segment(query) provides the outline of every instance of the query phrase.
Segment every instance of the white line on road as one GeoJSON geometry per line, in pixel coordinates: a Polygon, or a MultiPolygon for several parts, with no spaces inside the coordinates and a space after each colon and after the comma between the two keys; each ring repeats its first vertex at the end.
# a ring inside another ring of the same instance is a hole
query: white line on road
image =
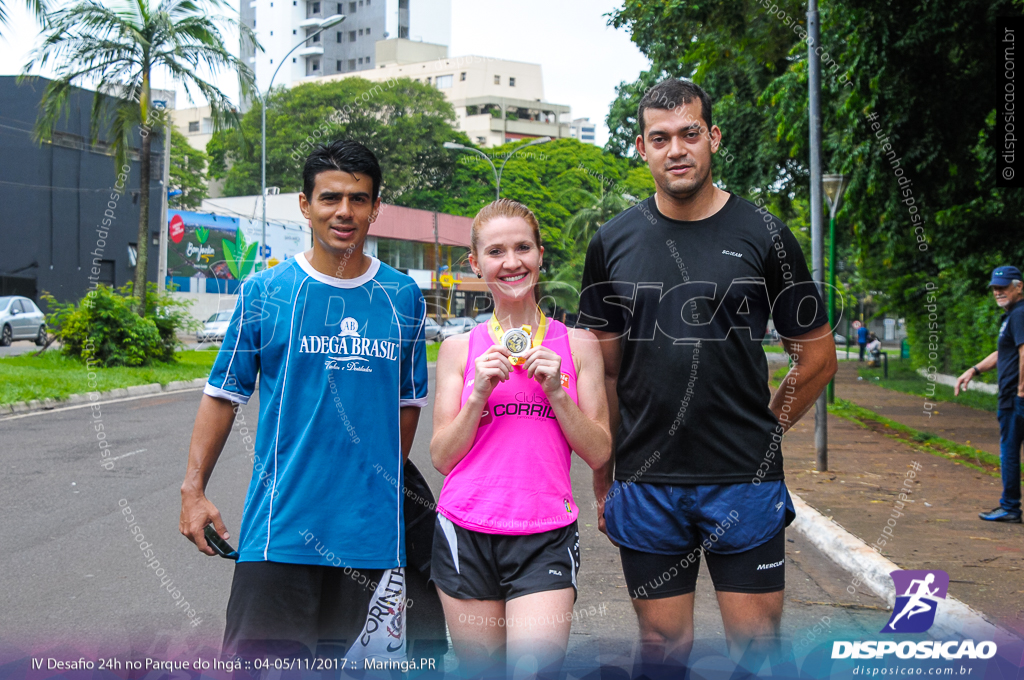
{"type": "Polygon", "coordinates": [[[38,411],[23,414],[8,416],[0,418],[0,423],[6,422],[11,420],[61,412],[92,407],[93,405],[108,404],[172,395],[196,391],[203,391],[203,387],[178,390],[167,392],[163,391],[151,394],[141,395],[98,401],[77,405],[38,411]]]}
{"type": "Polygon", "coordinates": [[[140,453],[147,451],[147,449],[143,449],[131,452],[130,452],[117,457],[104,459],[100,464],[102,464],[108,461],[114,461],[118,460],[140,453]]]}

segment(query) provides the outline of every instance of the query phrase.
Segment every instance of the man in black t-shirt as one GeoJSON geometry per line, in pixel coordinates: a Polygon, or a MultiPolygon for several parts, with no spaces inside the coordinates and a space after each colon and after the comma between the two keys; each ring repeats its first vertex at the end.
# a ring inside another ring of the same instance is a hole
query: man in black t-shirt
{"type": "Polygon", "coordinates": [[[1024,284],[1020,270],[1013,266],[1001,266],[994,270],[989,284],[995,301],[1005,312],[1000,321],[997,350],[959,376],[955,384],[955,395],[966,388],[973,376],[997,367],[998,385],[997,414],[1000,430],[1001,475],[1004,487],[999,507],[979,514],[981,520],[1014,523],[1022,523],[1020,458],[1024,432],[1024,284]]]}
{"type": "Polygon", "coordinates": [[[693,602],[700,556],[705,553],[717,593],[731,655],[738,659],[754,642],[755,654],[775,651],[783,602],[786,525],[793,519],[792,503],[783,482],[782,435],[812,404],[836,371],[836,354],[824,307],[794,235],[766,209],[713,186],[711,156],[719,149],[721,131],[712,124],[709,95],[691,82],[668,79],[648,91],[639,105],[637,151],[648,164],[658,192],[601,226],[588,247],[578,323],[595,331],[602,343],[613,432],[617,432],[614,463],[595,472],[594,487],[599,503],[599,526],[620,549],[623,569],[640,625],[645,672],[653,675],[660,664],[686,661],[693,639],[693,602]],[[767,384],[767,362],[761,343],[771,318],[795,364],[773,400],[767,384]]]}

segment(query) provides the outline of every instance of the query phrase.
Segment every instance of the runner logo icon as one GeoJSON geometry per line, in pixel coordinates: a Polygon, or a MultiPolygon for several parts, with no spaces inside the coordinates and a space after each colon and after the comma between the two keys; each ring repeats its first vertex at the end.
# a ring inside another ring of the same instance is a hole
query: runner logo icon
{"type": "Polygon", "coordinates": [[[897,595],[890,619],[880,632],[887,633],[921,633],[927,631],[933,624],[940,599],[946,598],[950,578],[946,572],[939,570],[896,570],[891,573],[897,595]]]}

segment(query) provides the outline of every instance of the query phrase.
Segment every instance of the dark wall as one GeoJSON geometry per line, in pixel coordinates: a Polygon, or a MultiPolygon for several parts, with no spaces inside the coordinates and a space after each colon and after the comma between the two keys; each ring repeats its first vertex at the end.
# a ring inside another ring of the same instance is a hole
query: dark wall
{"type": "MultiPolygon", "coordinates": [[[[133,280],[134,268],[129,265],[128,245],[137,241],[139,217],[139,160],[131,160],[125,191],[116,201],[109,227],[101,227],[117,178],[117,171],[102,128],[97,145],[92,144],[89,130],[93,92],[77,89],[70,98],[68,115],[59,122],[52,142],[40,144],[33,141],[32,130],[38,111],[38,105],[48,81],[42,78],[17,84],[15,76],[0,76],[0,275],[33,278],[37,294],[48,291],[61,302],[81,298],[90,287],[94,257],[101,261],[100,281],[120,286],[133,280]],[[96,229],[109,229],[104,243],[96,229]]],[[[154,134],[151,166],[148,281],[156,281],[159,249],[152,241],[160,229],[162,158],[162,138],[154,134]]]]}

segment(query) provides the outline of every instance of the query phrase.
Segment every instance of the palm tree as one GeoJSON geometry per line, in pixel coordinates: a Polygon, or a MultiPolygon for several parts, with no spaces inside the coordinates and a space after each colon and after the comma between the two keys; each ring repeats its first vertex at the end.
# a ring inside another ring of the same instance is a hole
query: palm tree
{"type": "Polygon", "coordinates": [[[571,196],[563,194],[561,198],[563,203],[582,202],[585,207],[581,208],[566,221],[562,229],[562,250],[566,255],[566,260],[547,277],[543,285],[543,293],[556,305],[573,312],[577,310],[579,287],[581,282],[587,246],[599,227],[611,218],[630,207],[632,203],[622,194],[607,192],[602,189],[599,195],[582,189],[573,190],[571,196]]]}
{"type": "Polygon", "coordinates": [[[579,250],[581,245],[583,252],[598,227],[633,204],[621,194],[612,192],[605,192],[602,187],[601,194],[596,194],[580,189],[576,193],[583,198],[585,207],[576,212],[565,224],[563,228],[563,244],[566,248],[579,250]]]}
{"type": "MultiPolygon", "coordinates": [[[[45,24],[45,20],[48,9],[48,4],[47,0],[25,0],[26,7],[31,14],[41,23],[45,24]]],[[[0,27],[8,28],[9,19],[6,0],[0,0],[0,27]]]]}
{"type": "MultiPolygon", "coordinates": [[[[94,0],[83,0],[47,15],[41,46],[35,50],[21,77],[26,78],[31,70],[53,62],[56,73],[43,95],[34,132],[39,140],[49,140],[55,126],[67,109],[69,97],[75,87],[90,85],[95,87],[91,119],[91,137],[95,144],[102,124],[109,122],[116,167],[121,168],[128,162],[134,130],[139,126],[140,206],[136,269],[133,290],[137,313],[144,314],[146,285],[151,165],[151,131],[161,130],[167,113],[153,109],[151,97],[152,76],[162,73],[184,89],[190,101],[196,91],[208,101],[215,130],[227,123],[237,124],[237,115],[226,95],[196,73],[201,65],[214,74],[222,70],[237,70],[243,100],[255,88],[252,70],[224,46],[221,30],[232,26],[239,31],[242,41],[257,46],[252,30],[236,19],[210,14],[204,0],[111,0],[105,6],[94,0]]],[[[211,7],[224,7],[222,0],[210,0],[211,7]]],[[[164,140],[164,148],[167,153],[171,144],[164,140]]]]}

